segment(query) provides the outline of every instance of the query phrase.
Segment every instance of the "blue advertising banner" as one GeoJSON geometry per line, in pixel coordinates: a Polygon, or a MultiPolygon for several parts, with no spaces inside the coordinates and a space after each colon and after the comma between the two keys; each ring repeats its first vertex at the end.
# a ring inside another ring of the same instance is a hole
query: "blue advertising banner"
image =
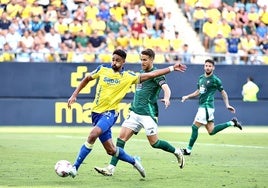
{"type": "MultiPolygon", "coordinates": [[[[0,81],[1,85],[0,94],[0,126],[11,125],[80,125],[87,125],[91,123],[91,103],[94,97],[96,81],[91,82],[81,92],[76,103],[71,111],[67,109],[67,101],[73,91],[78,85],[86,73],[93,71],[99,64],[75,64],[47,63],[0,63],[0,81]]],[[[230,104],[236,107],[237,115],[245,125],[268,125],[268,73],[268,66],[239,66],[217,65],[215,72],[223,81],[223,85],[229,96],[230,104]],[[241,89],[246,80],[247,76],[253,76],[260,89],[259,96],[259,101],[255,103],[246,103],[242,101],[241,89]]],[[[172,92],[171,106],[167,109],[159,102],[160,111],[159,122],[160,125],[191,125],[197,109],[198,100],[194,99],[182,103],[178,100],[184,95],[194,91],[196,88],[196,83],[199,75],[203,74],[203,65],[188,65],[188,70],[184,73],[172,72],[166,76],[172,92]]],[[[215,118],[216,123],[224,122],[230,119],[234,115],[225,109],[221,96],[217,94],[215,118]]],[[[120,125],[128,113],[128,108],[133,97],[135,86],[133,86],[120,105],[120,116],[116,125],[120,125]]],[[[124,68],[139,72],[140,64],[128,64],[124,68]]],[[[169,65],[155,65],[160,68],[168,66],[169,65]]]]}

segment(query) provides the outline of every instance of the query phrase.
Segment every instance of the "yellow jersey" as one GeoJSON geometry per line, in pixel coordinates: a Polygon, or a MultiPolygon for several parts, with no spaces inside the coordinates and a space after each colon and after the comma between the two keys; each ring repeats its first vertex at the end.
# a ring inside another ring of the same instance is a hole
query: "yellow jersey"
{"type": "Polygon", "coordinates": [[[98,79],[98,80],[95,97],[94,102],[93,100],[92,112],[101,113],[106,112],[104,111],[114,110],[118,111],[118,105],[124,97],[130,90],[132,84],[136,84],[139,83],[139,79],[140,73],[135,73],[131,71],[126,71],[116,72],[112,69],[111,65],[100,65],[97,69],[90,73],[92,78],[94,79],[98,79]]]}

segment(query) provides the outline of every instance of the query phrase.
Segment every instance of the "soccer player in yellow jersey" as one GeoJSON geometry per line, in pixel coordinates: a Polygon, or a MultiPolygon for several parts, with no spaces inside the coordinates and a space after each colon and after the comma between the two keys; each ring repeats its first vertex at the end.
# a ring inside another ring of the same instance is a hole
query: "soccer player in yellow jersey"
{"type": "Polygon", "coordinates": [[[71,108],[71,106],[75,101],[80,91],[91,81],[98,78],[98,80],[95,97],[92,108],[92,112],[91,116],[94,127],[89,134],[86,142],[82,145],[75,162],[69,172],[70,177],[76,177],[78,169],[84,160],[91,151],[97,138],[99,138],[108,155],[117,157],[120,160],[130,163],[138,170],[142,177],[145,177],[145,170],[137,159],[129,155],[121,148],[113,145],[111,128],[117,120],[118,114],[118,105],[124,97],[132,84],[138,84],[152,78],[166,74],[174,70],[183,72],[187,69],[185,65],[178,63],[165,68],[146,73],[135,73],[131,71],[125,71],[123,67],[127,55],[125,51],[118,49],[113,52],[111,65],[107,66],[102,65],[86,76],[72,94],[68,101],[68,107],[71,108]]]}

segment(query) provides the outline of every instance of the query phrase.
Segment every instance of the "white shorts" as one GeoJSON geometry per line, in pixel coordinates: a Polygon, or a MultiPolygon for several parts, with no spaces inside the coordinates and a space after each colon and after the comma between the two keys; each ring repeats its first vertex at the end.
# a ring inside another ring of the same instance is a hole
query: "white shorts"
{"type": "Polygon", "coordinates": [[[195,117],[195,121],[199,122],[200,123],[206,125],[209,121],[213,121],[214,119],[214,113],[215,109],[213,108],[207,108],[199,107],[195,117]]]}
{"type": "Polygon", "coordinates": [[[158,126],[156,122],[155,122],[151,116],[143,115],[136,114],[135,112],[131,111],[128,118],[124,120],[122,126],[130,129],[134,131],[136,135],[143,127],[145,130],[145,132],[147,136],[153,135],[157,134],[157,126],[158,126]]]}

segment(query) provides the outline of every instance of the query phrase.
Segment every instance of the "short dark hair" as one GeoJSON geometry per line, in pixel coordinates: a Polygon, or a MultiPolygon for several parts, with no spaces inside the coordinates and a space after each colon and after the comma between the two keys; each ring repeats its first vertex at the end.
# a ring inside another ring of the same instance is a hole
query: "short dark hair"
{"type": "Polygon", "coordinates": [[[127,55],[125,51],[121,49],[117,49],[113,52],[113,56],[115,54],[123,58],[124,59],[126,59],[127,55]]]}
{"type": "Polygon", "coordinates": [[[149,48],[144,50],[140,53],[143,55],[146,55],[153,59],[155,58],[155,52],[151,49],[149,48]]]}
{"type": "Polygon", "coordinates": [[[215,62],[211,59],[206,59],[205,62],[206,64],[207,62],[212,64],[215,65],[215,62]]]}

